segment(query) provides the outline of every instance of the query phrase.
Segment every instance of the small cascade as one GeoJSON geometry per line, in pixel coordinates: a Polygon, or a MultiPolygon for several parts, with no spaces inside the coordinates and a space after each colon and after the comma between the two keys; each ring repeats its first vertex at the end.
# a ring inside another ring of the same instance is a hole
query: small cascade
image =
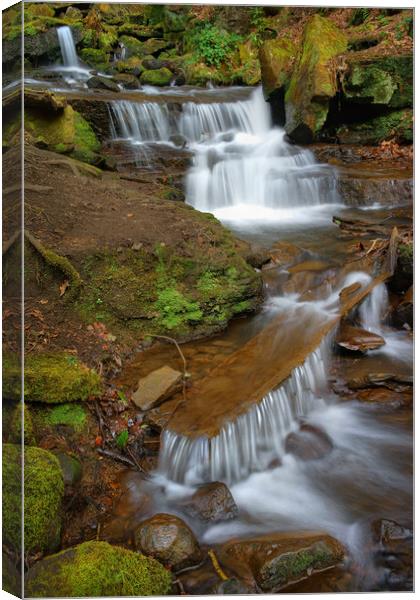
{"type": "Polygon", "coordinates": [[[253,90],[249,98],[233,101],[203,103],[183,102],[180,110],[170,110],[169,104],[154,102],[136,103],[128,101],[116,101],[111,104],[112,120],[111,131],[113,139],[124,140],[134,145],[143,144],[143,152],[149,143],[170,143],[171,135],[181,135],[185,140],[185,144],[194,154],[194,163],[187,174],[186,183],[186,201],[199,210],[216,213],[222,219],[229,216],[218,211],[233,211],[239,217],[261,218],[261,209],[278,211],[278,217],[282,218],[285,211],[295,211],[301,207],[315,208],[340,203],[334,169],[330,166],[317,163],[311,151],[289,144],[282,129],[272,127],[269,105],[265,102],[261,87],[253,90]]]}
{"type": "Polygon", "coordinates": [[[383,328],[382,324],[386,315],[389,304],[388,292],[385,284],[383,283],[374,288],[371,294],[364,300],[359,309],[359,314],[362,327],[368,331],[376,333],[380,333],[383,328]]]}
{"type": "Polygon", "coordinates": [[[297,427],[298,420],[317,408],[325,404],[329,340],[328,336],[316,351],[309,355],[302,366],[296,367],[290,376],[282,385],[265,396],[262,401],[232,422],[226,423],[217,436],[210,439],[206,437],[189,438],[167,430],[162,435],[159,465],[159,472],[167,478],[180,483],[193,484],[209,481],[221,480],[230,483],[238,482],[253,472],[262,471],[284,455],[284,442],[288,433],[297,427]]]}
{"type": "Polygon", "coordinates": [[[78,69],[80,65],[72,33],[71,28],[67,26],[57,28],[57,34],[60,46],[61,53],[64,67],[71,69],[78,69]]]}

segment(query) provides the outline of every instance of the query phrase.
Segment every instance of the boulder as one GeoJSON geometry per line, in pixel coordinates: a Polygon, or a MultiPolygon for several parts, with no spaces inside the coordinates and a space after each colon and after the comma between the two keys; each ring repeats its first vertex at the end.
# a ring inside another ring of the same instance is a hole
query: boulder
{"type": "Polygon", "coordinates": [[[82,466],[80,462],[74,457],[68,454],[62,453],[54,453],[59,462],[62,471],[64,484],[70,486],[74,486],[81,480],[82,476],[82,466]]]}
{"type": "Polygon", "coordinates": [[[375,117],[359,123],[346,124],[338,128],[337,133],[337,138],[340,144],[353,144],[376,145],[386,140],[393,140],[399,143],[413,143],[413,112],[410,108],[401,110],[392,111],[387,114],[375,117]]]}
{"type": "Polygon", "coordinates": [[[381,105],[396,109],[409,107],[413,107],[413,54],[390,56],[379,56],[363,58],[356,53],[347,55],[346,68],[342,83],[343,94],[346,100],[353,103],[381,105]]]}
{"type": "Polygon", "coordinates": [[[258,49],[249,41],[238,44],[239,55],[241,63],[241,67],[240,71],[242,82],[246,85],[254,86],[259,84],[261,80],[261,67],[258,58],[258,49]]]}
{"type": "Polygon", "coordinates": [[[329,19],[316,14],[307,23],[304,30],[302,51],[299,60],[295,62],[293,73],[285,97],[285,103],[286,119],[285,130],[293,140],[299,143],[310,143],[321,130],[327,118],[330,102],[337,92],[337,81],[335,69],[331,65],[331,59],[345,52],[347,45],[346,35],[329,19]]]}
{"type": "Polygon", "coordinates": [[[83,63],[85,63],[94,69],[97,69],[101,71],[105,71],[108,67],[109,55],[105,49],[101,48],[98,49],[94,48],[84,48],[80,50],[79,55],[83,63]]]}
{"type": "Polygon", "coordinates": [[[134,75],[129,73],[118,73],[113,76],[113,81],[127,89],[133,90],[134,89],[139,89],[140,85],[138,78],[134,75]]]}
{"type": "Polygon", "coordinates": [[[235,518],[238,514],[238,508],[228,487],[223,482],[212,482],[200,486],[190,499],[182,504],[183,510],[191,516],[196,517],[205,522],[214,522],[230,520],[235,518]]]}
{"type": "Polygon", "coordinates": [[[151,54],[145,50],[144,46],[144,42],[140,41],[134,37],[124,35],[119,38],[119,42],[122,44],[125,49],[125,54],[124,61],[132,57],[143,57],[148,54],[151,54]]]}
{"type": "Polygon", "coordinates": [[[25,592],[32,597],[87,597],[110,596],[138,596],[163,595],[169,592],[171,585],[171,574],[161,565],[157,561],[121,547],[113,546],[103,541],[89,541],[45,558],[35,563],[26,576],[25,592]]]}
{"type": "Polygon", "coordinates": [[[402,526],[396,522],[389,519],[382,519],[375,521],[372,525],[372,537],[377,546],[377,550],[375,556],[375,566],[384,572],[384,583],[387,590],[398,591],[413,591],[413,532],[411,528],[402,526]]]}
{"type": "Polygon", "coordinates": [[[176,571],[198,564],[202,558],[202,554],[198,543],[192,531],[184,521],[173,515],[160,513],[156,515],[140,524],[135,533],[135,545],[137,550],[147,556],[151,556],[155,558],[160,562],[176,571]]]}
{"type": "Polygon", "coordinates": [[[323,430],[309,424],[303,424],[297,432],[291,432],[287,437],[285,443],[285,451],[294,455],[300,459],[305,461],[323,458],[331,452],[333,448],[333,443],[329,436],[323,430]]]}
{"type": "Polygon", "coordinates": [[[142,64],[145,70],[155,70],[160,69],[164,66],[162,63],[162,61],[153,57],[150,57],[143,59],[142,64]]]}
{"type": "MultiPolygon", "coordinates": [[[[75,356],[64,353],[55,354],[31,354],[26,357],[24,370],[25,382],[25,401],[49,403],[55,404],[87,399],[99,395],[101,391],[100,378],[97,374],[78,361],[75,356]]],[[[3,355],[3,393],[6,398],[18,400],[20,396],[20,365],[16,358],[10,355],[3,355]]]]}
{"type": "Polygon", "coordinates": [[[412,330],[413,326],[413,286],[411,286],[405,294],[394,310],[392,316],[393,321],[394,325],[398,327],[402,327],[407,324],[412,330]]]}
{"type": "Polygon", "coordinates": [[[385,340],[379,335],[358,327],[354,327],[346,323],[342,323],[336,338],[336,343],[339,347],[349,351],[364,352],[371,350],[377,349],[385,344],[385,340]]]}
{"type": "Polygon", "coordinates": [[[413,284],[413,242],[405,242],[407,243],[402,242],[398,244],[397,251],[397,260],[394,274],[389,282],[389,286],[392,291],[398,293],[405,293],[413,284]]]}
{"type": "Polygon", "coordinates": [[[105,77],[98,75],[96,75],[88,79],[87,84],[89,88],[94,89],[103,89],[108,90],[114,92],[119,92],[120,90],[119,86],[113,79],[105,77]]]}
{"type": "MultiPolygon", "coordinates": [[[[56,28],[51,28],[44,32],[40,31],[33,35],[25,35],[23,44],[25,57],[32,61],[41,58],[48,58],[55,59],[60,51],[60,47],[58,38],[56,28]]],[[[8,64],[20,60],[21,54],[21,39],[19,34],[15,39],[7,39],[3,40],[3,45],[2,60],[3,64],[8,64]]],[[[82,39],[83,34],[81,29],[76,28],[72,28],[73,38],[76,44],[82,39]]]]}
{"type": "Polygon", "coordinates": [[[173,74],[167,67],[163,67],[155,70],[146,70],[141,73],[140,80],[141,84],[145,85],[162,86],[167,86],[172,82],[173,74]]]}
{"type": "Polygon", "coordinates": [[[412,539],[413,535],[413,531],[400,525],[395,521],[387,519],[380,519],[372,522],[372,532],[375,542],[385,546],[397,541],[409,539],[412,539]]]}
{"type": "Polygon", "coordinates": [[[139,380],[137,389],[133,395],[132,400],[140,409],[145,411],[154,408],[160,404],[182,388],[182,384],[183,374],[167,366],[165,366],[150,373],[145,377],[139,380]]]}
{"type": "Polygon", "coordinates": [[[261,78],[264,94],[267,99],[275,92],[283,90],[283,92],[290,81],[293,69],[295,59],[298,49],[295,41],[283,37],[274,39],[266,40],[259,49],[259,57],[261,68],[261,78]]]}
{"type": "Polygon", "coordinates": [[[155,56],[159,54],[163,50],[173,47],[175,45],[171,42],[166,40],[154,38],[151,38],[144,42],[143,46],[144,54],[147,55],[151,55],[155,56]]]}
{"type": "MultiPolygon", "coordinates": [[[[25,553],[56,550],[60,542],[61,518],[61,508],[64,491],[63,476],[57,458],[49,452],[39,448],[26,446],[24,452],[24,510],[25,514],[24,531],[25,553]]],[[[3,444],[3,536],[4,542],[18,552],[21,550],[21,503],[22,497],[21,474],[21,463],[22,451],[20,446],[12,444],[3,444]]]]}
{"type": "Polygon", "coordinates": [[[126,60],[120,60],[115,63],[116,71],[123,73],[128,73],[132,75],[137,77],[145,70],[142,64],[142,59],[136,56],[132,56],[126,60]]]}
{"type": "Polygon", "coordinates": [[[230,541],[217,549],[217,556],[222,566],[227,567],[240,579],[245,581],[246,585],[257,585],[264,593],[276,593],[289,584],[295,581],[307,578],[311,573],[332,567],[340,563],[344,557],[344,549],[339,542],[327,534],[319,532],[290,532],[263,536],[245,540],[236,540],[230,541]]]}

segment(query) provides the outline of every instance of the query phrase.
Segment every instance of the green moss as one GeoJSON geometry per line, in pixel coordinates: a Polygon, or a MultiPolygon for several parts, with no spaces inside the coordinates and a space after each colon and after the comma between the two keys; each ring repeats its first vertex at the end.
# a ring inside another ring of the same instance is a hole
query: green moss
{"type": "Polygon", "coordinates": [[[109,596],[140,596],[161,595],[169,593],[171,582],[171,574],[155,560],[124,548],[112,546],[105,542],[90,541],[69,549],[49,557],[38,563],[29,571],[27,578],[27,595],[34,597],[86,597],[109,596]]]}
{"type": "Polygon", "coordinates": [[[295,59],[298,49],[295,41],[286,37],[279,37],[275,39],[265,41],[259,50],[259,57],[261,65],[261,72],[263,88],[265,96],[269,97],[273,92],[286,86],[290,80],[295,59]]]}
{"type": "Polygon", "coordinates": [[[136,56],[141,57],[147,55],[149,52],[144,49],[144,43],[131,36],[123,35],[118,39],[125,47],[127,51],[127,57],[136,56]]]}
{"type": "Polygon", "coordinates": [[[285,98],[287,113],[286,130],[290,135],[301,128],[305,128],[307,137],[312,137],[320,131],[326,120],[329,108],[329,101],[335,94],[337,90],[336,74],[330,63],[331,59],[340,54],[344,53],[347,47],[347,37],[333,22],[317,14],[310,19],[305,27],[302,48],[299,60],[295,64],[292,77],[286,92],[285,98]]]}
{"type": "Polygon", "coordinates": [[[123,61],[118,61],[116,64],[116,68],[118,72],[132,74],[137,76],[141,74],[145,70],[142,64],[142,59],[138,57],[133,56],[123,61]]]}
{"type": "Polygon", "coordinates": [[[25,130],[29,132],[35,141],[43,141],[48,147],[51,150],[62,153],[67,153],[77,159],[90,163],[97,161],[97,153],[100,149],[100,144],[95,135],[93,130],[86,120],[69,105],[61,112],[53,116],[49,113],[42,111],[29,108],[25,110],[25,130]]]}
{"type": "Polygon", "coordinates": [[[87,413],[85,408],[79,404],[71,403],[66,404],[61,404],[50,409],[45,416],[45,422],[52,426],[58,426],[62,425],[72,427],[77,432],[83,431],[87,424],[87,413]]]}
{"type": "Polygon", "coordinates": [[[381,141],[394,139],[400,143],[413,143],[413,114],[411,110],[407,109],[408,110],[394,111],[390,113],[361,123],[344,126],[338,129],[337,135],[341,143],[346,143],[379,144],[381,141]]]}
{"type": "Polygon", "coordinates": [[[169,85],[172,79],[173,75],[171,71],[168,68],[164,67],[159,69],[153,70],[147,70],[143,71],[140,77],[140,81],[144,86],[144,84],[158,86],[165,86],[169,85]]]}
{"type": "Polygon", "coordinates": [[[198,303],[190,301],[180,292],[175,287],[168,287],[158,292],[158,298],[155,304],[155,308],[159,315],[159,319],[163,327],[168,330],[178,329],[183,327],[185,323],[200,321],[203,315],[198,303]]]}
{"type": "Polygon", "coordinates": [[[346,98],[354,102],[381,104],[394,108],[412,107],[413,103],[413,55],[408,55],[389,56],[360,61],[352,60],[350,66],[343,83],[343,90],[346,98]]]}
{"type": "Polygon", "coordinates": [[[109,56],[106,49],[100,48],[102,49],[88,48],[82,48],[79,53],[81,60],[91,66],[98,68],[108,64],[109,56]]]}
{"type": "MultiPolygon", "coordinates": [[[[33,447],[24,447],[24,527],[25,553],[53,550],[59,545],[61,524],[60,517],[61,506],[64,490],[63,476],[57,459],[48,451],[33,447]]],[[[21,547],[20,524],[21,510],[21,450],[19,446],[11,444],[3,444],[3,532],[5,541],[17,550],[21,547]]]]}
{"type": "MultiPolygon", "coordinates": [[[[90,397],[99,395],[101,391],[100,378],[97,374],[78,361],[75,356],[65,353],[56,353],[54,354],[30,354],[25,357],[24,380],[24,397],[28,401],[51,403],[61,403],[86,400],[90,397]]],[[[3,384],[5,397],[11,399],[19,399],[20,393],[20,366],[15,356],[5,354],[3,368],[3,384]]]]}
{"type": "Polygon", "coordinates": [[[22,440],[22,420],[24,420],[24,445],[34,445],[36,444],[32,419],[28,406],[23,405],[23,412],[22,409],[22,403],[19,403],[13,411],[7,433],[7,439],[9,443],[16,444],[21,444],[22,440]]]}

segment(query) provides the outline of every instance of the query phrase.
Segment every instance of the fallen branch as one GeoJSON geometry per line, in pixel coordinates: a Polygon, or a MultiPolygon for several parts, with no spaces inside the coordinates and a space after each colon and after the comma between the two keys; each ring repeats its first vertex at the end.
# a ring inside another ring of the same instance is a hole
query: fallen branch
{"type": "Polygon", "coordinates": [[[229,578],[224,572],[221,567],[213,550],[209,550],[208,553],[214,568],[219,577],[224,581],[228,580],[229,578]]]}
{"type": "Polygon", "coordinates": [[[124,464],[132,467],[135,468],[136,466],[134,462],[128,458],[122,455],[112,451],[99,448],[98,447],[97,452],[102,455],[120,462],[124,464]]]}

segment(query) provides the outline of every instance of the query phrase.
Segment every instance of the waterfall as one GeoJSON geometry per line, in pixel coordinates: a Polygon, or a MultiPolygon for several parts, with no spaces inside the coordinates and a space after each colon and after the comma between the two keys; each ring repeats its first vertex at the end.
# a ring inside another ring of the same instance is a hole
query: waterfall
{"type": "Polygon", "coordinates": [[[57,33],[60,46],[63,63],[66,68],[73,68],[77,69],[80,66],[72,33],[71,28],[67,26],[57,28],[57,33]]]}
{"type": "Polygon", "coordinates": [[[388,293],[385,283],[383,283],[374,288],[369,296],[364,300],[359,309],[359,314],[362,327],[368,331],[379,333],[383,330],[382,323],[389,305],[388,293]]]}
{"type": "Polygon", "coordinates": [[[316,408],[326,403],[319,394],[326,391],[327,371],[326,372],[329,344],[328,336],[316,351],[309,355],[302,366],[296,367],[288,379],[280,386],[265,396],[261,402],[235,420],[224,425],[217,436],[210,438],[204,437],[190,438],[165,429],[162,435],[159,463],[159,473],[174,481],[190,484],[220,480],[232,483],[242,480],[252,472],[265,470],[274,460],[281,458],[284,454],[284,442],[288,433],[297,427],[298,419],[307,415],[316,408]]]}
{"type": "Polygon", "coordinates": [[[186,201],[197,209],[208,212],[216,212],[222,209],[233,208],[239,216],[254,208],[254,214],[260,212],[262,208],[278,210],[291,209],[302,207],[317,207],[339,203],[334,169],[330,166],[317,163],[311,151],[289,144],[284,131],[271,125],[270,109],[263,96],[261,88],[253,89],[249,99],[223,102],[198,103],[189,101],[181,103],[181,110],[171,110],[168,104],[155,102],[138,103],[127,101],[115,101],[110,105],[113,116],[112,135],[136,145],[160,142],[169,143],[173,134],[182,135],[188,148],[194,153],[194,163],[186,176],[186,201]]]}

